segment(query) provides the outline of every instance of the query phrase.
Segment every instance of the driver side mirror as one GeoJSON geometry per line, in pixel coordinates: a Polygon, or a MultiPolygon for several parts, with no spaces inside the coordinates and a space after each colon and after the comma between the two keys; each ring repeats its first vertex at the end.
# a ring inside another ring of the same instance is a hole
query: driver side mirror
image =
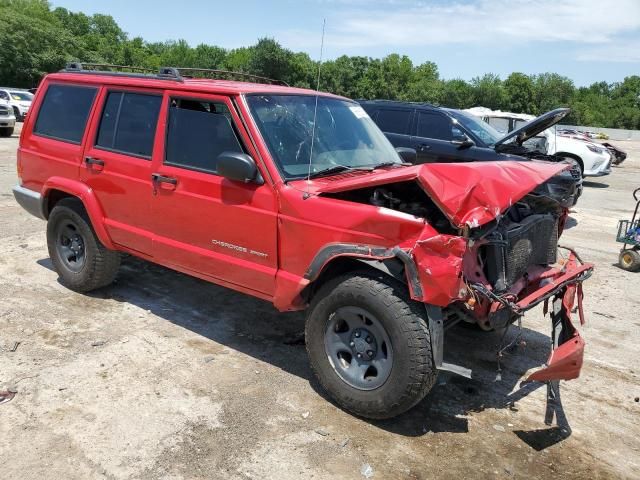
{"type": "Polygon", "coordinates": [[[468,148],[475,146],[475,142],[469,138],[466,134],[462,133],[454,136],[451,141],[451,144],[456,145],[460,150],[468,148]]]}
{"type": "Polygon", "coordinates": [[[217,173],[227,179],[244,183],[254,183],[261,185],[265,182],[258,170],[255,162],[252,157],[246,154],[237,152],[225,151],[220,154],[217,158],[217,173]]]}

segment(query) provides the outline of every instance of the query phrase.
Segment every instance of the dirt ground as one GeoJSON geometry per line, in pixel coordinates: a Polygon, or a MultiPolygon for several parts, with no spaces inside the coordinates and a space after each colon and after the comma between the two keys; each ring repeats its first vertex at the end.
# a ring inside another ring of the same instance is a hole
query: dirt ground
{"type": "Polygon", "coordinates": [[[640,338],[640,274],[626,273],[615,266],[619,248],[615,241],[616,220],[632,215],[632,190],[640,186],[640,143],[614,142],[630,153],[630,158],[609,176],[588,182],[561,243],[575,247],[586,260],[596,263],[596,273],[586,284],[585,308],[588,323],[581,329],[588,344],[581,379],[561,383],[562,405],[552,426],[545,425],[546,388],[542,385],[519,386],[525,372],[543,364],[548,354],[550,323],[538,308],[525,316],[524,346],[504,360],[502,379],[496,380],[496,349],[500,336],[457,326],[446,333],[445,360],[471,369],[471,378],[442,372],[436,386],[419,406],[395,420],[375,422],[355,418],[329,402],[312,376],[304,347],[292,340],[303,330],[301,314],[280,314],[267,303],[129,257],[125,260],[116,284],[91,295],[75,294],[59,285],[45,246],[45,224],[20,209],[10,191],[16,182],[15,157],[18,137],[0,140],[0,390],[16,390],[14,400],[0,405],[0,462],[3,478],[40,479],[134,478],[138,479],[371,478],[640,478],[640,360],[638,345],[640,338]]]}

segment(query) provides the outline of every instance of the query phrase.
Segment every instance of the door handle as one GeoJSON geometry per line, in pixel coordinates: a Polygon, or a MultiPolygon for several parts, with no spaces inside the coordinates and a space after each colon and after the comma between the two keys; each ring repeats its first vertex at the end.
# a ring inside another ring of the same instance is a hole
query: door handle
{"type": "Polygon", "coordinates": [[[177,183],[177,178],[165,176],[157,173],[152,173],[151,177],[153,184],[153,195],[157,194],[156,186],[159,185],[163,189],[172,191],[176,189],[177,183]]]}
{"type": "Polygon", "coordinates": [[[102,171],[104,168],[105,162],[102,160],[96,158],[90,157],[85,157],[85,164],[89,167],[97,171],[102,171]]]}
{"type": "Polygon", "coordinates": [[[431,146],[426,144],[420,144],[418,148],[419,151],[426,151],[431,149],[431,146]]]}

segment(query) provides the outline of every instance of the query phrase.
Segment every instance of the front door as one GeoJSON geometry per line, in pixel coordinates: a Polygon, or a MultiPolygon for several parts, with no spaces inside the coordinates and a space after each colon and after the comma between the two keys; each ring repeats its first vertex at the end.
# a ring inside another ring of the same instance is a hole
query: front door
{"type": "Polygon", "coordinates": [[[463,136],[464,131],[450,117],[440,112],[428,110],[430,111],[418,111],[416,117],[416,135],[412,137],[411,147],[417,151],[417,163],[452,162],[496,160],[497,156],[492,149],[476,146],[461,148],[454,142],[463,136]]]}
{"type": "Polygon", "coordinates": [[[154,162],[153,182],[154,186],[151,205],[153,222],[153,255],[161,262],[242,290],[248,290],[260,296],[269,297],[273,294],[277,262],[277,202],[271,185],[230,181],[218,175],[216,169],[216,158],[224,151],[243,152],[257,158],[229,98],[222,96],[186,94],[182,92],[168,92],[165,96],[162,116],[165,142],[163,155],[154,162]]]}

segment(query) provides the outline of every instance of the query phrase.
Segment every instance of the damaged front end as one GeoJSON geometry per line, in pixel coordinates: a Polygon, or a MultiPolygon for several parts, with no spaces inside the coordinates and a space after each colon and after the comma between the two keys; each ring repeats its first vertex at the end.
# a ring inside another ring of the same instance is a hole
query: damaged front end
{"type": "MultiPolygon", "coordinates": [[[[422,231],[391,247],[375,248],[360,246],[356,256],[384,262],[394,258],[402,262],[411,298],[426,304],[432,336],[441,340],[443,324],[463,321],[477,324],[484,329],[502,329],[521,319],[525,312],[539,304],[552,302],[553,350],[546,368],[530,376],[529,380],[575,379],[580,371],[584,343],[571,322],[572,309],[577,305],[582,323],[582,282],[590,276],[594,266],[582,262],[576,253],[557,244],[569,212],[565,195],[554,196],[552,190],[541,186],[557,183],[557,179],[567,175],[570,165],[545,162],[506,162],[429,164],[370,178],[368,184],[336,182],[321,190],[320,196],[378,207],[382,215],[409,218],[424,220],[422,231]]],[[[436,364],[441,361],[442,343],[433,346],[436,364]]]]}
{"type": "MultiPolygon", "coordinates": [[[[423,281],[447,279],[446,273],[432,267],[432,259],[436,256],[450,266],[449,279],[456,278],[458,283],[449,287],[450,303],[443,308],[444,317],[451,321],[463,321],[477,323],[482,329],[504,329],[537,305],[544,302],[546,315],[549,300],[554,305],[551,312],[552,328],[552,352],[545,368],[529,376],[527,380],[545,381],[577,378],[582,364],[584,342],[570,320],[575,304],[580,316],[580,323],[584,323],[582,304],[582,284],[592,273],[593,265],[582,262],[577,253],[558,244],[568,213],[567,205],[558,199],[540,193],[539,184],[521,197],[512,194],[507,184],[514,178],[503,179],[491,186],[492,180],[486,179],[482,189],[472,197],[473,188],[460,196],[458,204],[466,206],[448,214],[461,230],[461,236],[444,238],[442,235],[415,243],[414,255],[419,266],[418,271],[431,278],[423,281]],[[495,218],[487,222],[487,214],[494,207],[495,218]]],[[[519,185],[526,184],[528,180],[523,174],[519,179],[519,185]]],[[[444,299],[424,298],[425,302],[437,300],[440,305],[444,299]]]]}
{"type": "MultiPolygon", "coordinates": [[[[463,321],[476,324],[486,330],[506,328],[538,304],[552,302],[553,350],[546,368],[530,376],[531,380],[569,379],[578,377],[581,365],[584,343],[570,320],[574,305],[578,305],[582,322],[582,282],[591,275],[593,265],[582,262],[576,253],[558,245],[572,202],[567,202],[563,191],[558,195],[545,186],[558,184],[570,169],[571,165],[546,162],[515,162],[507,161],[434,164],[399,169],[369,177],[366,184],[358,178],[329,182],[317,192],[323,197],[374,206],[379,209],[381,221],[386,218],[407,218],[407,227],[415,228],[422,222],[422,228],[409,236],[403,236],[401,222],[394,229],[394,236],[406,239],[387,247],[355,246],[352,253],[343,245],[333,245],[341,250],[337,255],[350,255],[380,263],[398,260],[402,263],[411,298],[426,304],[432,336],[438,341],[433,345],[435,364],[441,362],[443,325],[463,321]]],[[[319,256],[316,272],[329,260],[319,256]]],[[[307,279],[312,280],[314,275],[308,271],[307,279]]]]}

